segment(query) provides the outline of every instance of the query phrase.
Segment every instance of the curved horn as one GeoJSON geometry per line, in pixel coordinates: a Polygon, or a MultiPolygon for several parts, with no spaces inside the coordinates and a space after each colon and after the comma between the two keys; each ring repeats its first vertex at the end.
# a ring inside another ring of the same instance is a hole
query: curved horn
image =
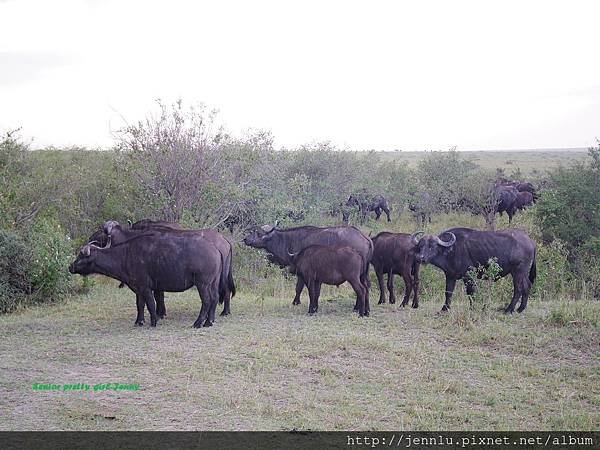
{"type": "Polygon", "coordinates": [[[280,220],[279,222],[279,219],[277,219],[274,224],[273,228],[277,228],[279,224],[280,220]]]}
{"type": "Polygon", "coordinates": [[[264,225],[259,228],[266,233],[270,233],[275,228],[271,225],[264,225]]]}
{"type": "Polygon", "coordinates": [[[415,246],[416,245],[419,243],[421,235],[426,234],[422,231],[417,231],[411,235],[411,240],[415,246]]]}
{"type": "Polygon", "coordinates": [[[127,220],[129,227],[132,227],[133,223],[130,219],[127,219],[127,220]]]}
{"type": "Polygon", "coordinates": [[[449,247],[453,245],[456,241],[456,237],[452,232],[447,231],[442,233],[443,234],[448,234],[451,236],[451,240],[449,241],[443,241],[438,237],[436,237],[437,241],[438,244],[445,247],[449,247]]]}
{"type": "Polygon", "coordinates": [[[287,251],[288,255],[292,258],[298,255],[299,252],[295,253],[292,253],[289,251],[293,249],[289,248],[287,251]]]}

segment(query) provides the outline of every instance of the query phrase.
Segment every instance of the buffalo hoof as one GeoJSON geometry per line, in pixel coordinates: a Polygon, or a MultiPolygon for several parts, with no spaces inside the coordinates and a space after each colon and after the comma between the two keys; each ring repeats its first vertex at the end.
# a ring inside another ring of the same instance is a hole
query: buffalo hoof
{"type": "Polygon", "coordinates": [[[202,322],[201,322],[197,320],[196,320],[193,325],[193,328],[201,328],[202,326],[202,322]]]}
{"type": "Polygon", "coordinates": [[[221,316],[227,316],[231,314],[230,311],[223,310],[220,315],[221,316]]]}
{"type": "Polygon", "coordinates": [[[419,307],[418,303],[414,303],[414,301],[411,306],[413,307],[411,308],[417,309],[419,307]]]}
{"type": "Polygon", "coordinates": [[[144,325],[144,321],[136,321],[135,324],[136,326],[143,327],[144,325]]]}
{"type": "Polygon", "coordinates": [[[157,315],[158,319],[162,319],[161,320],[166,318],[166,313],[164,314],[159,314],[157,315]]]}
{"type": "Polygon", "coordinates": [[[517,310],[518,313],[522,313],[525,310],[526,306],[522,306],[521,304],[517,310]]]}
{"type": "Polygon", "coordinates": [[[396,303],[396,299],[394,298],[390,298],[389,302],[390,304],[394,304],[396,303]]]}
{"type": "Polygon", "coordinates": [[[380,299],[378,302],[378,304],[384,304],[385,303],[385,299],[380,299]]]}
{"type": "Polygon", "coordinates": [[[400,305],[402,307],[406,307],[408,303],[407,301],[403,301],[400,305]]]}
{"type": "Polygon", "coordinates": [[[507,307],[504,311],[505,314],[514,314],[514,308],[507,307]]]}
{"type": "Polygon", "coordinates": [[[157,326],[157,322],[159,321],[156,320],[151,320],[151,327],[155,327],[157,326]]]}
{"type": "Polygon", "coordinates": [[[207,319],[203,325],[203,327],[209,327],[213,326],[213,322],[208,320],[207,319]]]}
{"type": "Polygon", "coordinates": [[[365,311],[364,315],[365,317],[369,317],[370,313],[370,311],[365,311]]]}
{"type": "Polygon", "coordinates": [[[448,312],[450,309],[451,308],[446,305],[444,305],[441,310],[441,312],[448,312]]]}

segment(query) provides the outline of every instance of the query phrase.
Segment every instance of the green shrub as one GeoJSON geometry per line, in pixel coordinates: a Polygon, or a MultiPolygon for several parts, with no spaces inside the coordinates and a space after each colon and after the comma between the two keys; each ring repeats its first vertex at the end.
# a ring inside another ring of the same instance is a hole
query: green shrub
{"type": "Polygon", "coordinates": [[[30,252],[24,240],[16,233],[6,230],[0,229],[0,313],[4,313],[12,311],[21,303],[23,303],[31,292],[32,287],[29,279],[27,276],[27,272],[30,260],[30,252]]]}
{"type": "Polygon", "coordinates": [[[31,263],[28,269],[28,275],[33,288],[33,300],[37,302],[50,302],[59,300],[68,292],[70,284],[70,276],[68,272],[68,266],[73,258],[73,249],[70,239],[56,220],[43,218],[36,221],[29,233],[28,242],[31,248],[31,263]]]}

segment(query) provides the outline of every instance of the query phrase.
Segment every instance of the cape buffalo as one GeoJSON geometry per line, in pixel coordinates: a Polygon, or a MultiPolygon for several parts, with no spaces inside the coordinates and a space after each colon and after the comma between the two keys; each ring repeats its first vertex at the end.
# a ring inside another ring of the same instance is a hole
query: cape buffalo
{"type": "Polygon", "coordinates": [[[309,315],[318,312],[318,302],[322,283],[338,286],[345,282],[349,282],[357,295],[357,299],[359,316],[368,316],[370,311],[368,295],[368,288],[366,284],[364,269],[365,262],[362,256],[354,249],[347,246],[325,245],[312,245],[296,253],[288,253],[294,271],[298,277],[308,288],[310,300],[309,315]]]}
{"type": "Polygon", "coordinates": [[[509,224],[512,223],[512,219],[516,211],[515,207],[515,203],[520,192],[513,186],[499,186],[495,188],[495,194],[497,199],[497,203],[496,212],[502,215],[503,212],[506,212],[509,217],[509,224]]]}
{"type": "MultiPolygon", "coordinates": [[[[202,238],[214,245],[223,256],[225,261],[223,267],[227,275],[227,282],[219,298],[219,303],[224,303],[224,307],[221,316],[230,315],[230,300],[235,294],[235,286],[232,273],[233,267],[232,246],[222,235],[215,230],[211,229],[193,230],[184,230],[180,224],[172,222],[159,221],[155,221],[148,219],[143,219],[133,224],[130,229],[122,228],[118,222],[114,221],[109,221],[104,224],[103,228],[97,231],[88,239],[88,243],[94,242],[99,243],[101,247],[105,246],[111,232],[111,239],[113,244],[117,244],[129,238],[142,231],[151,230],[155,230],[165,232],[174,232],[181,231],[197,233],[202,238]]],[[[164,300],[164,292],[158,290],[154,290],[154,295],[156,302],[156,308],[157,316],[162,319],[166,316],[166,306],[164,300]]],[[[137,322],[140,326],[144,324],[144,313],[142,308],[141,314],[138,309],[138,317],[137,322]]],[[[136,305],[140,305],[140,299],[136,297],[136,305]]],[[[123,283],[119,286],[123,288],[123,283]]]]}
{"type": "MultiPolygon", "coordinates": [[[[269,225],[263,225],[244,238],[244,243],[249,246],[266,250],[269,254],[269,260],[283,267],[291,266],[292,261],[288,252],[297,253],[312,245],[333,245],[348,246],[356,250],[363,259],[364,263],[362,270],[368,283],[368,270],[373,251],[373,244],[370,238],[364,235],[356,228],[352,226],[340,226],[325,228],[310,226],[304,226],[286,229],[279,229],[276,222],[275,226],[269,225]]],[[[305,283],[298,277],[295,297],[293,301],[294,305],[300,304],[300,296],[305,283]]],[[[358,308],[358,298],[356,307],[358,308]]]]}
{"type": "Polygon", "coordinates": [[[373,266],[378,280],[380,295],[379,304],[385,303],[384,273],[388,275],[387,287],[389,291],[389,302],[393,304],[395,301],[393,275],[397,274],[402,275],[405,285],[404,299],[400,306],[406,306],[411,295],[414,292],[412,307],[417,309],[418,305],[419,273],[419,265],[415,258],[414,245],[410,234],[400,233],[382,232],[372,238],[374,248],[371,263],[373,266]]]}
{"type": "Polygon", "coordinates": [[[416,258],[419,263],[425,264],[430,263],[441,269],[446,275],[445,303],[441,311],[450,310],[451,298],[455,287],[456,281],[462,279],[465,284],[468,296],[475,292],[473,282],[469,277],[468,271],[481,267],[487,267],[490,259],[495,257],[501,269],[500,277],[512,274],[514,291],[511,303],[506,307],[505,312],[513,313],[518,300],[522,299],[517,312],[522,312],[526,308],[530,290],[536,278],[536,246],[534,242],[524,231],[515,229],[500,231],[482,231],[466,228],[453,228],[443,232],[439,236],[427,235],[419,237],[425,233],[421,232],[413,233],[413,240],[416,247],[416,258]]]}
{"type": "Polygon", "coordinates": [[[209,242],[196,234],[182,232],[177,234],[164,232],[155,229],[142,232],[137,232],[118,244],[112,244],[110,224],[107,228],[108,240],[106,246],[100,247],[93,244],[86,244],[81,250],[76,259],[69,267],[70,273],[85,275],[97,273],[114,278],[124,283],[135,292],[138,299],[138,325],[140,312],[144,311],[144,304],[148,307],[151,317],[151,326],[156,326],[157,320],[153,291],[182,292],[195,285],[201,297],[202,307],[193,327],[212,326],[214,319],[217,301],[227,281],[227,275],[223,269],[224,259],[220,252],[209,242]]]}
{"type": "MultiPolygon", "coordinates": [[[[376,212],[376,221],[380,218],[382,209],[385,212],[388,222],[391,222],[390,213],[390,209],[386,199],[381,195],[377,195],[372,197],[366,196],[360,196],[350,195],[346,203],[346,207],[357,207],[361,216],[364,221],[368,212],[376,212]]],[[[349,219],[349,212],[345,209],[343,212],[343,220],[346,224],[349,219]]]]}

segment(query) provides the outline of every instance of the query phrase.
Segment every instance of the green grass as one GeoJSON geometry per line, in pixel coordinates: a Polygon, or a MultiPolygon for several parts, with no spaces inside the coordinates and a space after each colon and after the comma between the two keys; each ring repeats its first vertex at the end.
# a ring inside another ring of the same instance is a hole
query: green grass
{"type": "MultiPolygon", "coordinates": [[[[550,170],[562,165],[567,166],[576,161],[580,161],[586,158],[588,154],[586,149],[548,149],[546,150],[509,150],[487,151],[471,151],[459,152],[462,156],[485,169],[492,169],[501,168],[505,170],[505,173],[509,174],[518,169],[526,176],[530,176],[550,170]]],[[[415,167],[420,159],[421,159],[427,154],[424,152],[418,152],[403,151],[399,152],[382,152],[383,157],[405,162],[411,167],[415,167]]]]}
{"type": "MultiPolygon", "coordinates": [[[[265,280],[265,285],[250,292],[242,290],[232,303],[233,316],[218,319],[212,329],[191,329],[200,307],[195,291],[167,295],[168,317],[155,328],[134,328],[135,311],[133,293],[117,289],[115,281],[101,282],[90,292],[56,305],[34,307],[0,318],[0,370],[2,430],[247,430],[420,429],[424,430],[597,429],[600,425],[600,369],[598,321],[557,319],[573,308],[580,315],[599,317],[599,302],[532,301],[526,313],[509,317],[494,311],[481,315],[470,313],[464,294],[457,292],[452,313],[441,315],[439,295],[424,297],[418,310],[391,305],[372,305],[372,317],[361,319],[351,312],[354,300],[349,289],[328,287],[323,290],[318,316],[308,316],[305,295],[301,307],[292,306],[291,281],[265,280]],[[140,383],[139,391],[59,392],[33,391],[32,384],[36,383],[140,383]]],[[[371,297],[375,304],[378,292],[374,286],[371,297]]],[[[507,299],[495,300],[500,307],[507,299]]]]}

